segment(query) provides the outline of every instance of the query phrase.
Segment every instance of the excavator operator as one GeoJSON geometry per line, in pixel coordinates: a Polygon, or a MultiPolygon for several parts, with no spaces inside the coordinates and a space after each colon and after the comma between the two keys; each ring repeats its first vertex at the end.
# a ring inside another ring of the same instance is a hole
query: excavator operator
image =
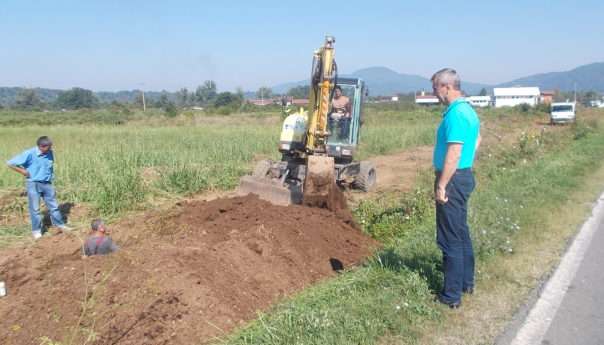
{"type": "Polygon", "coordinates": [[[332,100],[332,111],[329,116],[329,127],[331,131],[336,133],[338,139],[347,139],[348,135],[351,118],[351,108],[350,101],[349,97],[343,95],[341,87],[338,84],[334,89],[334,96],[332,100]],[[336,132],[336,126],[338,127],[336,132]]]}

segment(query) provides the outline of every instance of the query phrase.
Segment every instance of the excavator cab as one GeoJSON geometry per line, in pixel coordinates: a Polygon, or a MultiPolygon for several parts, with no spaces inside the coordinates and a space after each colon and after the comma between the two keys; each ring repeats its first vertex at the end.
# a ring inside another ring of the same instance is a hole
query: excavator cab
{"type": "Polygon", "coordinates": [[[358,144],[360,128],[362,121],[362,110],[363,98],[366,92],[364,81],[358,78],[338,78],[336,86],[341,90],[342,97],[346,97],[349,102],[349,116],[338,114],[333,108],[328,117],[328,126],[329,136],[327,142],[327,152],[329,156],[334,157],[335,163],[347,163],[352,161],[358,144]]]}

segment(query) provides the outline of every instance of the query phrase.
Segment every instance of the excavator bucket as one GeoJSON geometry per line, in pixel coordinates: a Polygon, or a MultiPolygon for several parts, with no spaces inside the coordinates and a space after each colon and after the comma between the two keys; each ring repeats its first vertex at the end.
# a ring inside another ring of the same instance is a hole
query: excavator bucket
{"type": "Polygon", "coordinates": [[[302,201],[302,192],[300,187],[298,186],[286,184],[277,179],[272,179],[267,177],[243,176],[240,181],[240,184],[237,190],[237,195],[242,195],[255,194],[261,199],[265,200],[277,205],[287,206],[293,204],[300,204],[302,201]]]}
{"type": "Polygon", "coordinates": [[[335,163],[333,157],[321,156],[309,156],[307,162],[307,171],[304,185],[303,204],[308,206],[315,207],[326,208],[335,211],[346,207],[346,202],[344,197],[336,183],[335,174],[335,163]]]}

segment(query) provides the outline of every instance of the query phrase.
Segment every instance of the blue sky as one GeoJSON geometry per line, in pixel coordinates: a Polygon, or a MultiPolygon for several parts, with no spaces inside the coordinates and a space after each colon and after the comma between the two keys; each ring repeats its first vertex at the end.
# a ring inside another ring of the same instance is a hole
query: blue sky
{"type": "Polygon", "coordinates": [[[261,86],[305,79],[309,73],[312,51],[322,44],[325,34],[336,36],[336,55],[340,71],[346,74],[370,66],[386,66],[398,72],[426,76],[444,66],[456,67],[464,80],[486,83],[498,83],[536,73],[567,70],[583,64],[604,61],[604,1],[432,1],[295,1],[200,1],[78,0],[2,0],[0,6],[0,86],[67,88],[77,86],[98,90],[115,90],[139,88],[150,90],[192,88],[208,79],[216,80],[219,90],[232,90],[239,86],[252,91],[261,86]]]}

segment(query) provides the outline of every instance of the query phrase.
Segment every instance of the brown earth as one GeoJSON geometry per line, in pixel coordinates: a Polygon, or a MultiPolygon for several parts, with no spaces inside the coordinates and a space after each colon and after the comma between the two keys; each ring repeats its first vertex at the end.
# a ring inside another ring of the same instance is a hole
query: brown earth
{"type": "Polygon", "coordinates": [[[81,258],[81,234],[75,233],[44,237],[32,246],[5,250],[0,259],[0,279],[7,283],[8,295],[0,299],[0,338],[3,345],[40,344],[45,337],[65,344],[188,344],[211,340],[255,317],[258,310],[265,310],[276,301],[324,278],[334,275],[337,270],[357,264],[369,256],[378,244],[360,232],[350,220],[344,221],[329,210],[299,206],[275,206],[251,196],[208,201],[192,201],[180,203],[168,211],[150,212],[141,217],[124,220],[112,227],[113,237],[121,247],[120,252],[107,256],[81,258]]]}
{"type": "Polygon", "coordinates": [[[377,173],[377,182],[376,193],[387,191],[394,192],[405,192],[411,190],[415,184],[416,179],[419,173],[431,167],[433,146],[421,146],[394,154],[374,157],[370,159],[375,165],[377,173]]]}

